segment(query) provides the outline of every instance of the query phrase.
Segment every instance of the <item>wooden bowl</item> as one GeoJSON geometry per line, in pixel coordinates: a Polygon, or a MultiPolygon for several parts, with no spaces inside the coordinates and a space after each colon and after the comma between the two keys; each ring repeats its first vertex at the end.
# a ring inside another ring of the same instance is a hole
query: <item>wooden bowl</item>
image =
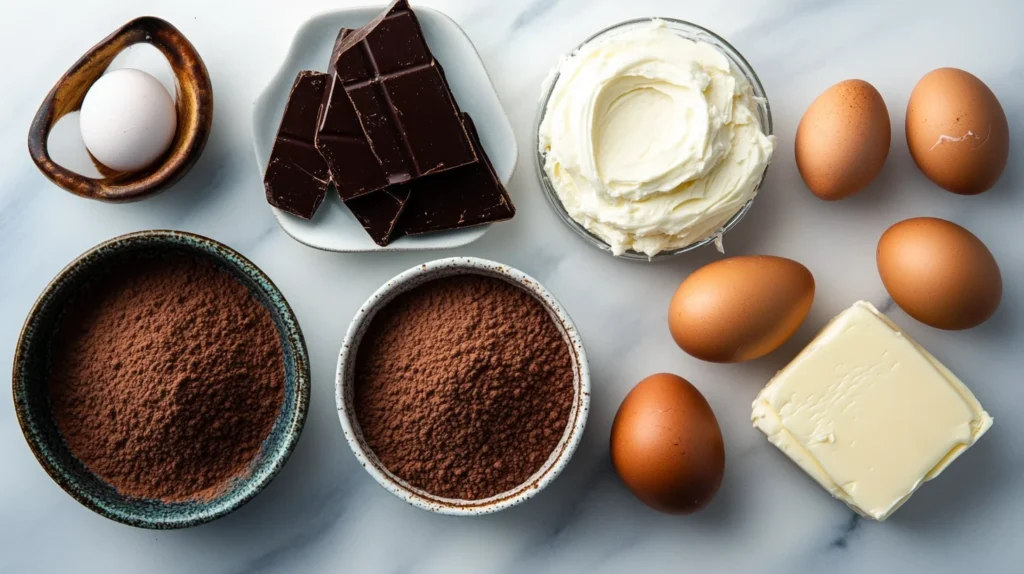
{"type": "Polygon", "coordinates": [[[188,172],[198,159],[208,139],[213,120],[213,97],[211,81],[204,63],[194,47],[179,30],[166,21],[155,17],[140,17],[125,24],[86,53],[61,77],[44,100],[33,120],[28,137],[28,146],[31,157],[42,173],[54,183],[65,190],[83,197],[110,202],[122,202],[139,200],[169,188],[188,172]],[[93,178],[76,173],[55,163],[48,154],[48,140],[52,127],[66,114],[79,110],[89,89],[103,74],[115,57],[126,48],[139,43],[149,43],[162,52],[167,59],[175,77],[176,90],[177,130],[169,151],[151,166],[141,171],[129,173],[115,171],[94,161],[103,177],[93,178]]]}

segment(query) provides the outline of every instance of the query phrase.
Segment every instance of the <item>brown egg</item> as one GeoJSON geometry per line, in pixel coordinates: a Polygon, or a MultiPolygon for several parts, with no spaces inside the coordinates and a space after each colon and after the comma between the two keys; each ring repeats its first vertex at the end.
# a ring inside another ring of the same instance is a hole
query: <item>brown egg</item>
{"type": "Polygon", "coordinates": [[[723,438],[715,416],[706,400],[694,386],[679,376],[662,373],[650,376],[636,385],[623,401],[613,422],[610,446],[612,462],[619,476],[631,491],[648,506],[665,513],[686,514],[699,510],[708,504],[720,487],[725,469],[725,455],[723,438]]]}
{"type": "Polygon", "coordinates": [[[926,324],[940,329],[955,330],[967,329],[981,324],[994,314],[1000,303],[1002,292],[1002,280],[998,265],[990,251],[977,237],[963,227],[942,219],[924,217],[905,220],[892,226],[882,235],[877,248],[877,265],[884,285],[895,302],[909,315],[926,324]]]}
{"type": "Polygon", "coordinates": [[[916,84],[909,101],[906,116],[906,139],[913,159],[924,174],[941,187],[956,194],[971,195],[980,194],[995,185],[1005,167],[1009,152],[1009,131],[1006,116],[996,96],[980,79],[965,71],[954,68],[940,68],[928,73],[916,84]]]}
{"type": "Polygon", "coordinates": [[[862,80],[851,79],[835,84],[819,96],[809,107],[800,121],[795,138],[795,155],[797,166],[806,185],[816,196],[824,200],[838,200],[851,196],[867,186],[880,173],[888,154],[891,138],[891,127],[887,107],[879,92],[870,84],[862,80]]]}
{"type": "Polygon", "coordinates": [[[761,357],[775,350],[793,335],[808,314],[814,298],[815,285],[813,277],[806,267],[789,259],[772,256],[737,256],[717,261],[700,268],[683,281],[673,297],[669,309],[669,328],[677,344],[687,353],[701,360],[724,363],[746,361],[761,357]]]}

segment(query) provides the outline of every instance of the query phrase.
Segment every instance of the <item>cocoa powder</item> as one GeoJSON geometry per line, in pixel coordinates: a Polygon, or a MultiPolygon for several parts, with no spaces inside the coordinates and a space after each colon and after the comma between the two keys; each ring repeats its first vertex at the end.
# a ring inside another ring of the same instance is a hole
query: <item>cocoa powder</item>
{"type": "Polygon", "coordinates": [[[284,398],[284,371],[282,346],[270,315],[242,283],[207,260],[178,254],[123,262],[80,291],[64,314],[51,348],[50,395],[54,419],[71,452],[93,472],[126,496],[167,501],[208,500],[224,491],[234,478],[245,477],[277,417],[284,398]]]}
{"type": "Polygon", "coordinates": [[[465,275],[433,280],[395,298],[375,315],[358,349],[354,385],[355,413],[365,441],[384,466],[411,485],[438,496],[467,500],[487,498],[515,488],[529,479],[548,459],[566,430],[574,396],[572,352],[548,311],[529,293],[502,280],[478,275],[465,275]]]}

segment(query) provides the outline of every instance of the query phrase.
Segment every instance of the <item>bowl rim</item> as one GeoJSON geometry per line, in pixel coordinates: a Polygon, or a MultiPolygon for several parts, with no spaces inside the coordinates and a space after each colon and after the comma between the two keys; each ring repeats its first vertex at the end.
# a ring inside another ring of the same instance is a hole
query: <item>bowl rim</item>
{"type": "MultiPolygon", "coordinates": [[[[723,54],[750,85],[755,99],[762,133],[767,136],[775,135],[770,102],[759,77],[751,65],[737,49],[721,36],[702,26],[682,19],[655,16],[631,19],[611,25],[591,35],[571,50],[557,63],[544,83],[533,127],[533,161],[539,182],[549,203],[561,220],[589,244],[611,255],[611,246],[571,217],[558,197],[544,167],[545,155],[540,148],[540,127],[546,114],[548,103],[560,76],[560,70],[565,61],[589,43],[599,38],[621,32],[629,28],[660,21],[665,23],[672,32],[690,40],[700,40],[709,43],[723,54]]],[[[765,167],[755,188],[755,196],[750,199],[717,231],[702,240],[674,249],[660,252],[652,256],[629,250],[616,257],[626,260],[653,262],[666,260],[716,242],[739,223],[751,208],[770,165],[770,161],[765,167]]]]}
{"type": "Polygon", "coordinates": [[[83,252],[62,268],[47,284],[35,301],[25,319],[16,344],[13,364],[12,383],[13,400],[18,424],[33,455],[46,472],[67,494],[92,511],[111,520],[131,526],[159,530],[186,528],[210,522],[233,512],[251,500],[276,476],[295,448],[307,418],[310,396],[310,363],[307,348],[297,317],[281,291],[261,269],[239,252],[211,238],[185,231],[158,229],[127,233],[104,241],[83,252]],[[276,456],[264,461],[272,469],[261,479],[245,486],[233,502],[194,512],[187,517],[149,518],[134,514],[113,512],[99,503],[77,482],[61,472],[60,466],[51,463],[29,426],[29,406],[19,395],[27,376],[24,371],[28,357],[29,333],[37,317],[49,300],[71,274],[97,257],[104,257],[103,251],[125,249],[141,241],[154,239],[176,246],[199,251],[253,279],[253,284],[281,306],[278,310],[286,320],[287,332],[283,333],[284,344],[290,345],[295,359],[296,414],[286,422],[285,439],[276,456]]]}
{"type": "Polygon", "coordinates": [[[373,293],[357,311],[348,328],[339,354],[335,382],[335,397],[338,414],[347,443],[364,470],[393,495],[414,506],[434,513],[456,516],[474,516],[494,513],[517,505],[531,498],[553,481],[567,466],[582,439],[590,407],[591,384],[588,362],[578,330],[565,310],[553,295],[534,278],[511,266],[489,260],[473,257],[451,257],[431,261],[409,268],[386,282],[373,293]],[[349,371],[352,367],[367,323],[395,297],[431,280],[465,274],[472,274],[498,278],[525,290],[536,298],[561,325],[572,355],[578,378],[575,388],[573,409],[562,440],[541,468],[522,484],[509,491],[478,501],[448,499],[412,489],[390,473],[363,442],[354,411],[349,409],[345,396],[350,386],[349,371]]]}

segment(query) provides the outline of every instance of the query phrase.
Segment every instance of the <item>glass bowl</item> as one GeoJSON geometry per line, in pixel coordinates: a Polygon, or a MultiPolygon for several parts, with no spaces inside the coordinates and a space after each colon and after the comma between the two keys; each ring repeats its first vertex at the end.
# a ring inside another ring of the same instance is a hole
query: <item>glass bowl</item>
{"type": "MultiPolygon", "coordinates": [[[[750,84],[757,107],[756,112],[763,132],[767,137],[773,134],[771,110],[765,91],[756,73],[743,56],[724,39],[707,29],[695,24],[677,19],[657,17],[634,19],[611,26],[594,34],[572,50],[570,56],[590,42],[647,25],[654,21],[663,21],[669,30],[686,39],[703,42],[715,47],[727,57],[735,72],[739,72],[750,84]]],[[[561,73],[556,69],[546,81],[534,127],[534,161],[539,180],[549,202],[562,221],[590,244],[611,254],[611,247],[602,239],[593,234],[569,215],[558,196],[544,168],[545,154],[541,152],[539,132],[551,96],[561,73]]],[[[619,257],[632,260],[652,261],[665,259],[691,251],[711,243],[734,227],[744,216],[750,208],[754,198],[750,199],[716,232],[701,240],[679,248],[660,252],[651,257],[629,249],[619,257]]],[[[763,172],[755,190],[759,188],[764,176],[763,172]]]]}

